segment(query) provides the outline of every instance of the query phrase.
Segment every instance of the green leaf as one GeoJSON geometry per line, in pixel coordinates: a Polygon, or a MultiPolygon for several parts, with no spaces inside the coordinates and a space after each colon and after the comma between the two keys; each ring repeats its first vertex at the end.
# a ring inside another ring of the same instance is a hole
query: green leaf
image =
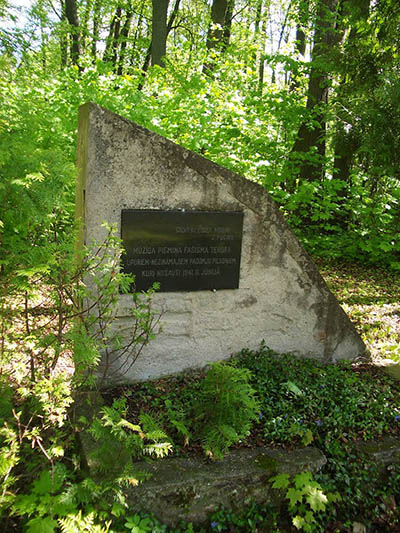
{"type": "Polygon", "coordinates": [[[291,381],[287,381],[287,382],[283,384],[287,387],[286,388],[296,396],[302,396],[303,394],[303,393],[295,383],[291,381]]]}
{"type": "Polygon", "coordinates": [[[272,487],[272,488],[279,489],[286,489],[289,485],[290,481],[289,480],[289,475],[285,474],[280,474],[271,478],[268,480],[273,482],[272,487]]]}
{"type": "Polygon", "coordinates": [[[298,515],[295,517],[294,517],[292,521],[294,526],[298,529],[302,529],[304,525],[306,525],[304,518],[298,515]]]}
{"type": "Polygon", "coordinates": [[[302,444],[304,444],[304,446],[308,446],[313,440],[314,439],[313,434],[310,429],[307,429],[301,440],[302,444]]]}
{"type": "Polygon", "coordinates": [[[316,512],[319,511],[324,511],[328,502],[327,496],[320,490],[316,488],[311,488],[311,489],[306,497],[306,501],[310,506],[312,510],[316,512]]]}
{"type": "Polygon", "coordinates": [[[303,497],[303,493],[302,491],[292,487],[290,488],[289,488],[286,494],[286,498],[290,500],[290,506],[293,507],[295,506],[297,502],[301,503],[303,497]]]}
{"type": "Polygon", "coordinates": [[[57,526],[57,522],[49,517],[43,518],[37,518],[30,520],[27,524],[27,533],[53,533],[57,526]]]}
{"type": "Polygon", "coordinates": [[[313,477],[311,472],[307,471],[303,472],[300,472],[302,473],[296,475],[294,479],[294,484],[297,489],[300,489],[308,485],[313,481],[313,477]]]}
{"type": "Polygon", "coordinates": [[[339,492],[334,492],[336,493],[329,493],[327,494],[328,502],[330,503],[334,503],[342,501],[342,498],[339,492]]]}
{"type": "Polygon", "coordinates": [[[46,494],[51,492],[53,487],[53,484],[50,472],[46,470],[41,472],[39,480],[35,481],[33,484],[33,488],[32,492],[36,494],[42,494],[40,495],[46,494]]]}

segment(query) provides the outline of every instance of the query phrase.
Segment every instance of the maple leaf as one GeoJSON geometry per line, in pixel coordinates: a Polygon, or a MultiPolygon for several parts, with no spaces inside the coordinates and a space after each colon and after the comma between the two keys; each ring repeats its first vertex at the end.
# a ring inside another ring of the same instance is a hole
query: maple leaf
{"type": "Polygon", "coordinates": [[[328,502],[327,496],[320,490],[316,488],[312,488],[306,496],[306,500],[309,505],[314,512],[320,511],[324,511],[328,502]]]}
{"type": "Polygon", "coordinates": [[[58,524],[57,522],[49,517],[43,518],[36,518],[29,521],[27,525],[27,533],[54,533],[58,524]]]}
{"type": "Polygon", "coordinates": [[[290,506],[294,507],[295,506],[297,502],[301,503],[303,496],[303,494],[301,490],[296,489],[292,487],[293,488],[289,488],[286,494],[286,498],[290,500],[290,506]]]}
{"type": "Polygon", "coordinates": [[[303,528],[306,523],[304,518],[298,515],[295,517],[294,517],[292,521],[294,526],[298,529],[299,529],[303,528]]]}
{"type": "Polygon", "coordinates": [[[281,489],[286,489],[289,485],[289,476],[286,474],[280,474],[271,478],[268,480],[273,482],[273,483],[272,487],[278,489],[283,488],[281,489]]]}
{"type": "Polygon", "coordinates": [[[312,473],[309,471],[305,471],[295,476],[294,481],[295,487],[298,489],[302,488],[302,487],[310,485],[313,481],[312,473]]]}

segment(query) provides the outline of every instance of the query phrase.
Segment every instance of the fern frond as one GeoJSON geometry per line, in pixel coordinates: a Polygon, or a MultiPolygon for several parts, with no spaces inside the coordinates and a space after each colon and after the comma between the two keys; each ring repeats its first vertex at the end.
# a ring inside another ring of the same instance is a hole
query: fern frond
{"type": "Polygon", "coordinates": [[[144,446],[143,451],[143,453],[150,455],[154,455],[158,458],[162,458],[168,455],[172,450],[172,444],[169,442],[165,442],[161,443],[157,443],[151,444],[144,446]]]}

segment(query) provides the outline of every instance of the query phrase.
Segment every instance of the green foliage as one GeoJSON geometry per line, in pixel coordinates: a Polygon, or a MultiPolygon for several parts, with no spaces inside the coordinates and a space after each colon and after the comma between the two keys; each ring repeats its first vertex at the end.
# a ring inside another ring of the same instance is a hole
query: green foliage
{"type": "Polygon", "coordinates": [[[90,455],[90,460],[92,464],[91,470],[93,475],[101,475],[102,479],[109,478],[115,480],[115,478],[125,479],[131,484],[135,485],[140,480],[136,480],[137,474],[131,463],[132,458],[137,458],[144,455],[152,455],[158,458],[164,457],[172,450],[172,446],[166,434],[150,415],[143,415],[140,420],[141,425],[132,424],[126,418],[126,402],[125,398],[115,399],[111,407],[104,406],[101,410],[101,417],[94,420],[88,430],[97,443],[90,455]]]}
{"type": "Polygon", "coordinates": [[[285,492],[285,497],[289,502],[288,506],[290,514],[292,515],[292,522],[296,529],[308,532],[316,531],[317,522],[316,519],[317,514],[325,511],[328,503],[334,503],[341,500],[339,493],[329,493],[325,494],[320,484],[314,480],[311,472],[303,472],[296,475],[291,480],[289,475],[285,474],[280,474],[271,478],[273,488],[278,489],[283,489],[285,492]]]}
{"type": "Polygon", "coordinates": [[[260,425],[265,438],[271,443],[286,442],[297,442],[305,438],[311,442],[311,433],[315,444],[323,445],[334,440],[339,441],[361,438],[366,439],[375,437],[387,432],[397,431],[397,416],[400,390],[389,377],[377,371],[371,373],[366,369],[345,363],[334,365],[325,365],[313,360],[301,360],[290,355],[278,355],[263,346],[258,352],[243,351],[238,364],[250,370],[253,377],[251,384],[257,392],[262,414],[260,425]],[[288,386],[288,382],[295,386],[296,395],[288,386]]]}
{"type": "MultiPolygon", "coordinates": [[[[132,334],[126,344],[112,332],[112,324],[119,290],[133,283],[132,277],[117,273],[121,254],[120,241],[113,236],[112,228],[107,228],[105,241],[83,252],[79,261],[74,259],[68,242],[64,242],[54,227],[54,239],[49,245],[53,257],[45,267],[19,270],[20,282],[13,282],[11,295],[2,295],[0,314],[1,328],[0,358],[2,399],[0,403],[1,431],[0,473],[2,484],[0,499],[0,517],[10,521],[12,515],[18,518],[26,531],[57,531],[59,526],[68,531],[77,530],[99,532],[109,530],[97,524],[98,520],[112,522],[108,509],[113,498],[118,502],[112,508],[118,516],[125,512],[126,505],[122,487],[127,484],[137,484],[138,480],[130,462],[124,458],[145,454],[161,457],[171,451],[171,445],[161,431],[143,429],[124,420],[124,401],[116,401],[113,407],[104,407],[100,418],[93,421],[91,431],[100,441],[95,454],[106,473],[99,484],[87,476],[87,471],[80,469],[76,454],[76,432],[87,429],[85,420],[76,421],[72,412],[73,396],[80,397],[78,392],[100,383],[99,368],[100,352],[103,352],[101,376],[106,379],[110,357],[117,361],[117,365],[132,365],[141,349],[153,336],[157,318],[151,307],[152,290],[132,297],[132,334]],[[119,471],[109,476],[116,457],[109,454],[111,448],[120,454],[119,471]],[[105,461],[111,457],[113,464],[105,461]]],[[[93,468],[93,475],[102,470],[93,468]]]]}
{"type": "MultiPolygon", "coordinates": [[[[388,523],[388,530],[398,522],[397,502],[400,477],[396,466],[383,477],[376,465],[367,460],[357,448],[359,440],[378,440],[382,435],[398,435],[400,431],[399,421],[400,385],[374,365],[344,362],[334,365],[323,365],[314,360],[302,360],[290,355],[279,355],[262,346],[258,352],[243,351],[235,361],[235,365],[251,371],[250,384],[257,394],[259,423],[251,426],[250,435],[241,437],[245,446],[272,445],[287,446],[312,444],[320,449],[328,459],[327,464],[312,479],[309,474],[303,474],[293,479],[285,475],[276,477],[273,481],[285,491],[292,519],[298,516],[295,522],[298,528],[314,531],[322,531],[339,523],[350,525],[355,521],[368,524],[388,523]]],[[[134,420],[133,411],[155,409],[159,420],[173,432],[173,424],[169,423],[170,412],[186,412],[182,422],[190,435],[190,442],[186,440],[181,451],[175,453],[188,453],[187,448],[199,451],[197,427],[190,422],[196,422],[195,412],[188,408],[200,398],[205,376],[200,373],[179,376],[139,385],[124,392],[129,402],[128,418],[134,420]]],[[[226,510],[212,516],[211,530],[224,531],[233,526],[244,531],[263,521],[255,509],[245,518],[226,510]]],[[[283,510],[279,522],[285,517],[283,510]]],[[[179,434],[174,434],[176,438],[179,443],[179,434]]]]}
{"type": "Polygon", "coordinates": [[[76,514],[72,514],[64,518],[59,519],[58,523],[61,529],[61,533],[79,533],[83,532],[92,533],[108,533],[111,521],[106,523],[105,526],[101,525],[95,524],[95,517],[93,512],[85,516],[82,516],[82,512],[80,511],[76,514]]]}
{"type": "Polygon", "coordinates": [[[225,363],[220,362],[212,365],[201,385],[194,407],[195,425],[206,455],[217,458],[222,458],[230,446],[248,435],[252,422],[258,418],[259,406],[254,389],[249,385],[250,373],[247,369],[241,369],[225,363]]]}
{"type": "MultiPolygon", "coordinates": [[[[178,376],[170,382],[167,378],[155,383],[148,383],[135,386],[129,393],[128,400],[131,408],[133,401],[144,407],[138,418],[142,427],[152,432],[154,428],[166,427],[176,443],[181,442],[184,447],[201,443],[204,451],[210,458],[221,459],[227,452],[229,447],[245,438],[249,433],[254,421],[258,420],[260,407],[253,388],[249,384],[250,372],[244,368],[236,368],[234,361],[213,363],[205,373],[178,376]]],[[[129,408],[127,417],[132,420],[129,408]]],[[[116,392],[111,391],[106,397],[111,396],[116,392]]],[[[122,389],[122,395],[127,393],[122,389]]]]}
{"type": "MultiPolygon", "coordinates": [[[[214,55],[212,77],[200,74],[207,62],[206,38],[209,21],[209,3],[181,1],[178,14],[170,29],[165,69],[151,67],[144,76],[142,68],[151,38],[151,1],[126,3],[78,2],[78,27],[68,24],[62,14],[55,18],[50,3],[38,2],[19,20],[9,2],[0,2],[0,40],[0,250],[0,438],[1,514],[7,516],[14,505],[22,526],[33,531],[50,531],[63,526],[66,530],[103,531],[110,519],[114,528],[123,528],[125,503],[120,488],[85,479],[76,462],[71,397],[80,386],[94,384],[100,352],[104,352],[102,374],[133,364],[143,345],[151,339],[158,320],[151,310],[151,294],[133,297],[133,319],[138,328],[131,345],[123,348],[121,339],[111,331],[117,287],[126,288],[133,280],[115,275],[119,254],[105,259],[94,276],[95,259],[85,259],[77,270],[72,254],[77,107],[88,99],[104,106],[262,184],[278,204],[308,250],[320,256],[377,264],[386,269],[399,270],[399,94],[399,6],[392,0],[373,2],[343,2],[337,26],[343,32],[342,41],[312,63],[294,53],[296,29],[303,28],[307,46],[311,49],[317,1],[309,14],[305,2],[236,4],[227,47],[214,55]],[[301,124],[320,128],[320,112],[327,124],[324,154],[314,146],[306,153],[291,154],[301,124]],[[330,85],[328,103],[311,110],[306,107],[308,79],[315,65],[330,85]],[[296,179],[298,167],[306,161],[321,166],[323,172],[319,180],[296,179]],[[90,292],[105,295],[96,303],[101,319],[96,321],[80,305],[90,292]],[[59,498],[71,502],[71,514],[44,512],[47,504],[59,509],[59,498]],[[75,32],[80,34],[79,60],[71,55],[75,32]],[[85,271],[90,288],[75,283],[85,271]],[[33,507],[40,509],[41,516],[30,514],[33,507]]],[[[132,425],[122,405],[106,408],[91,429],[100,436],[141,452],[163,455],[168,447],[161,426],[165,426],[188,447],[201,435],[205,448],[216,456],[223,454],[229,444],[244,439],[257,411],[261,422],[250,430],[267,443],[318,444],[331,458],[328,469],[346,499],[341,505],[350,521],[356,507],[366,513],[375,503],[359,489],[363,484],[378,483],[370,467],[352,468],[336,447],[356,439],[398,432],[398,387],[377,373],[370,374],[362,367],[323,367],[284,356],[280,360],[263,347],[261,355],[244,353],[238,365],[251,370],[251,377],[240,379],[225,390],[216,387],[216,371],[202,384],[193,382],[179,394],[156,392],[150,418],[147,411],[132,425]],[[236,420],[232,407],[233,389],[241,390],[250,403],[236,420]],[[212,402],[218,401],[220,417],[211,408],[212,402]],[[205,409],[195,398],[204,394],[205,409]],[[254,389],[261,405],[256,410],[254,389]]],[[[370,312],[370,293],[360,286],[344,302],[376,353],[399,358],[395,278],[384,287],[391,304],[378,316],[370,312]]],[[[390,528],[395,523],[383,494],[372,494],[385,510],[390,528]]],[[[395,472],[390,481],[390,494],[399,493],[395,472]]],[[[143,517],[127,523],[139,527],[143,517]]]]}
{"type": "Polygon", "coordinates": [[[253,502],[252,503],[235,512],[230,509],[222,508],[217,511],[210,516],[210,530],[219,532],[222,531],[236,531],[240,532],[257,531],[269,531],[277,532],[281,530],[278,527],[278,511],[274,509],[273,504],[259,505],[253,502]]]}
{"type": "Polygon", "coordinates": [[[152,524],[150,518],[142,518],[140,515],[136,514],[131,517],[127,517],[127,520],[124,525],[127,529],[133,533],[147,533],[152,531],[152,524]]]}

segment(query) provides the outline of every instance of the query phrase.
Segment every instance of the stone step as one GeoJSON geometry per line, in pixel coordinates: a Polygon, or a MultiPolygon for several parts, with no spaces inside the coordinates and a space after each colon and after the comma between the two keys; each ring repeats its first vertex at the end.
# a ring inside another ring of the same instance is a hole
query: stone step
{"type": "Polygon", "coordinates": [[[210,514],[222,506],[233,509],[239,509],[252,502],[262,503],[268,501],[278,501],[284,496],[282,492],[272,488],[268,481],[272,476],[282,473],[294,475],[304,471],[316,472],[322,468],[326,462],[326,458],[318,449],[311,447],[286,450],[261,447],[256,449],[242,449],[232,450],[222,461],[213,461],[200,457],[181,458],[173,457],[146,463],[134,464],[139,471],[151,474],[151,478],[143,482],[138,486],[130,489],[129,502],[132,509],[153,512],[161,522],[173,526],[182,520],[195,523],[205,522],[210,514]]]}

